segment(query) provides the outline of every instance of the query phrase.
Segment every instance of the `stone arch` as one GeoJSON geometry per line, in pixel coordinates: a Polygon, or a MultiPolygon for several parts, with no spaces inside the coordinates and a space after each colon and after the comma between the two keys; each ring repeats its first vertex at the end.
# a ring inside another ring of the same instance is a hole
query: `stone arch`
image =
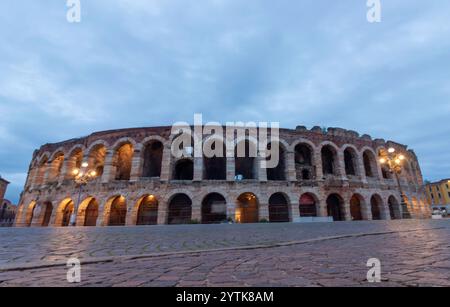
{"type": "Polygon", "coordinates": [[[49,226],[49,225],[53,210],[53,205],[51,201],[44,201],[37,203],[37,204],[34,209],[33,214],[31,225],[32,226],[36,226],[45,227],[49,226]]]}
{"type": "Polygon", "coordinates": [[[34,211],[36,207],[36,201],[32,201],[28,206],[26,210],[25,221],[25,225],[26,227],[30,227],[33,219],[34,217],[34,211]]]}
{"type": "Polygon", "coordinates": [[[379,194],[373,194],[371,197],[370,201],[372,217],[372,220],[382,220],[384,211],[383,200],[379,194]]]}
{"type": "Polygon", "coordinates": [[[338,155],[339,150],[337,146],[335,144],[331,142],[324,142],[321,144],[320,151],[321,155],[322,171],[324,176],[330,175],[334,175],[335,176],[339,174],[339,170],[338,155]]]}
{"type": "MultiPolygon", "coordinates": [[[[267,180],[272,181],[286,181],[288,176],[287,171],[287,167],[286,163],[287,159],[287,151],[289,147],[285,147],[287,146],[281,142],[277,141],[273,141],[268,144],[268,149],[272,150],[272,146],[278,146],[279,150],[279,160],[277,166],[273,168],[268,168],[266,169],[267,175],[267,180]]],[[[270,160],[270,156],[265,159],[270,160]]]]}
{"type": "Polygon", "coordinates": [[[205,224],[219,223],[227,220],[227,202],[224,196],[219,193],[213,192],[205,196],[202,201],[202,223],[205,224]]]}
{"type": "Polygon", "coordinates": [[[125,226],[126,223],[127,205],[125,197],[121,195],[117,195],[108,199],[104,207],[103,212],[103,226],[125,226]]]}
{"type": "Polygon", "coordinates": [[[235,221],[239,223],[257,223],[259,220],[259,202],[257,197],[254,193],[246,192],[239,195],[236,202],[235,221]]]}
{"type": "Polygon", "coordinates": [[[50,161],[50,167],[48,180],[49,182],[53,182],[58,181],[60,177],[62,174],[62,167],[63,169],[65,155],[63,151],[58,151],[57,153],[56,151],[50,161]]]}
{"type": "Polygon", "coordinates": [[[365,202],[364,197],[357,193],[354,193],[350,200],[350,215],[352,220],[355,221],[363,220],[364,218],[363,213],[363,209],[365,205],[365,202]]]}
{"type": "MultiPolygon", "coordinates": [[[[382,178],[385,179],[393,179],[393,175],[389,169],[387,165],[385,165],[381,164],[380,166],[382,178]]],[[[376,150],[378,161],[383,156],[387,154],[387,149],[383,146],[379,146],[376,150]]]]}
{"type": "Polygon", "coordinates": [[[289,222],[290,218],[288,217],[290,216],[289,211],[289,199],[284,193],[278,192],[271,195],[268,202],[269,204],[269,221],[272,222],[289,222]]]}
{"type": "Polygon", "coordinates": [[[401,213],[400,204],[398,200],[394,195],[390,195],[387,201],[389,209],[389,213],[391,218],[391,220],[397,219],[401,219],[401,213]]]}
{"type": "Polygon", "coordinates": [[[140,197],[138,201],[137,201],[133,210],[132,217],[132,225],[157,225],[159,203],[158,199],[155,195],[151,194],[145,194],[144,196],[140,197]]]}
{"type": "Polygon", "coordinates": [[[362,154],[362,158],[366,177],[375,178],[379,177],[378,176],[378,167],[375,153],[370,149],[363,149],[362,154]]]}
{"type": "Polygon", "coordinates": [[[90,146],[87,151],[87,155],[88,161],[87,161],[93,170],[94,169],[96,172],[98,177],[101,177],[103,175],[106,155],[107,151],[107,143],[102,141],[97,141],[90,146]]]}
{"type": "Polygon", "coordinates": [[[257,164],[258,158],[257,143],[255,143],[249,139],[242,139],[236,143],[234,151],[235,163],[235,176],[242,176],[242,179],[257,179],[257,164]],[[245,152],[242,150],[244,145],[240,145],[243,141],[245,145],[245,152]]]}
{"type": "Polygon", "coordinates": [[[90,226],[88,227],[96,226],[98,217],[99,215],[99,205],[97,200],[93,197],[87,197],[87,198],[83,200],[79,206],[77,214],[77,218],[76,225],[79,226],[90,226]]]}
{"type": "Polygon", "coordinates": [[[74,169],[80,169],[83,161],[83,156],[85,148],[81,145],[75,145],[68,151],[67,162],[66,174],[66,178],[72,178],[74,177],[73,172],[74,169]]]}
{"type": "Polygon", "coordinates": [[[358,150],[352,145],[345,145],[343,148],[344,160],[345,172],[347,176],[357,176],[360,174],[358,164],[358,150]]]}
{"type": "Polygon", "coordinates": [[[121,141],[116,143],[113,150],[114,150],[113,165],[115,169],[115,180],[122,180],[126,181],[130,180],[131,176],[132,160],[134,155],[135,143],[129,141],[129,138],[126,138],[121,141]]]}
{"type": "Polygon", "coordinates": [[[311,180],[315,178],[314,164],[314,153],[315,149],[313,143],[311,146],[310,142],[299,141],[294,144],[294,149],[296,176],[297,180],[311,180]]]}
{"type": "Polygon", "coordinates": [[[168,224],[189,224],[192,220],[192,199],[187,195],[183,193],[179,193],[174,195],[169,199],[168,204],[168,224]]]}
{"type": "Polygon", "coordinates": [[[163,157],[164,149],[164,143],[160,139],[152,138],[146,141],[143,146],[144,149],[142,150],[141,157],[143,162],[142,169],[142,177],[149,178],[155,178],[161,176],[163,157]]]}
{"type": "Polygon", "coordinates": [[[40,186],[46,183],[45,180],[45,175],[47,171],[49,156],[48,154],[44,154],[39,158],[38,162],[36,175],[35,180],[34,182],[36,186],[40,186]]]}
{"type": "Polygon", "coordinates": [[[319,199],[314,193],[308,192],[301,194],[299,201],[299,213],[300,217],[317,217],[319,210],[319,199]]]}
{"type": "Polygon", "coordinates": [[[226,151],[227,153],[226,143],[222,137],[214,136],[214,135],[209,137],[204,141],[203,146],[203,179],[208,180],[226,180],[226,151]],[[208,154],[206,149],[214,151],[208,154]],[[217,148],[221,148],[220,150],[217,148]]]}
{"type": "Polygon", "coordinates": [[[70,218],[74,211],[74,203],[72,199],[71,198],[67,198],[63,200],[62,200],[58,206],[57,208],[56,215],[54,223],[54,226],[65,227],[69,226],[70,224],[70,218]]]}
{"type": "Polygon", "coordinates": [[[344,221],[345,219],[345,215],[344,200],[340,195],[336,193],[333,193],[328,196],[326,201],[327,205],[327,210],[328,216],[332,216],[334,221],[344,221]]]}
{"type": "Polygon", "coordinates": [[[191,181],[193,180],[194,172],[194,163],[192,159],[190,158],[183,158],[178,160],[174,163],[173,168],[172,179],[175,180],[184,180],[191,181]]]}

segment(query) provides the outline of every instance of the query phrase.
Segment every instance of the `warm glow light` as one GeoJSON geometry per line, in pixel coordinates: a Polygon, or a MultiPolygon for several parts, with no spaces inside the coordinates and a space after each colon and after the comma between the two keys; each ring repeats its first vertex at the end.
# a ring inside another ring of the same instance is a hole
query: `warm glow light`
{"type": "Polygon", "coordinates": [[[404,160],[405,158],[405,156],[404,155],[400,155],[399,158],[400,160],[404,160]]]}
{"type": "Polygon", "coordinates": [[[83,162],[82,165],[83,168],[89,167],[87,166],[89,165],[88,162],[83,162]]]}
{"type": "Polygon", "coordinates": [[[380,158],[380,160],[379,160],[381,164],[382,164],[386,163],[386,159],[384,158],[380,158]]]}
{"type": "Polygon", "coordinates": [[[397,164],[401,164],[401,160],[400,159],[396,159],[395,162],[397,164]]]}
{"type": "Polygon", "coordinates": [[[391,147],[391,148],[388,149],[389,154],[390,153],[394,153],[395,151],[395,149],[391,147]]]}
{"type": "Polygon", "coordinates": [[[79,174],[79,170],[77,169],[75,169],[72,171],[73,175],[78,175],[79,174]]]}
{"type": "Polygon", "coordinates": [[[94,177],[97,175],[97,172],[95,171],[91,171],[90,174],[93,178],[94,177]]]}

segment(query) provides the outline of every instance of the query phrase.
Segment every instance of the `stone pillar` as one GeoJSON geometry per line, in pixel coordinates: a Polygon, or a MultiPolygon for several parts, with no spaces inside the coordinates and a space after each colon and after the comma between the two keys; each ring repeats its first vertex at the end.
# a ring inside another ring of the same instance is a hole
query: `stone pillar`
{"type": "Polygon", "coordinates": [[[139,179],[142,175],[143,159],[141,153],[142,153],[141,148],[141,146],[136,146],[132,159],[131,173],[130,177],[130,181],[135,182],[139,180],[139,179]]]}
{"type": "Polygon", "coordinates": [[[233,157],[227,157],[226,160],[226,177],[227,181],[232,182],[236,181],[235,180],[235,158],[233,157]]]}
{"type": "Polygon", "coordinates": [[[320,150],[316,150],[313,154],[314,156],[313,161],[315,168],[316,181],[317,180],[322,181],[324,178],[322,165],[321,152],[320,150]]]}
{"type": "Polygon", "coordinates": [[[166,182],[170,180],[171,178],[171,164],[172,158],[171,149],[171,145],[169,144],[165,144],[164,146],[162,159],[161,172],[160,180],[166,182]]]}
{"type": "Polygon", "coordinates": [[[114,159],[114,151],[108,150],[106,153],[105,161],[104,165],[104,169],[101,181],[103,183],[107,183],[113,180],[115,176],[115,172],[116,172],[113,161],[114,159]]]}
{"type": "Polygon", "coordinates": [[[168,203],[165,201],[163,201],[158,204],[158,209],[157,224],[159,225],[163,225],[167,224],[168,216],[168,203]]]}
{"type": "Polygon", "coordinates": [[[231,218],[234,222],[235,220],[235,212],[236,206],[235,202],[227,202],[226,207],[227,214],[227,218],[229,219],[231,218]]]}
{"type": "Polygon", "coordinates": [[[44,172],[42,184],[44,185],[48,183],[51,178],[50,178],[53,172],[53,163],[50,161],[45,164],[45,172],[44,172]]]}
{"type": "Polygon", "coordinates": [[[328,217],[327,206],[326,201],[320,201],[320,202],[318,205],[317,203],[318,209],[317,215],[320,217],[328,217]]]}
{"type": "Polygon", "coordinates": [[[348,201],[344,201],[343,208],[344,217],[345,221],[352,221],[351,211],[350,206],[350,202],[348,201]]]}
{"type": "Polygon", "coordinates": [[[267,219],[265,220],[269,221],[269,205],[266,203],[260,203],[258,209],[258,220],[261,221],[263,219],[267,219]]]}
{"type": "Polygon", "coordinates": [[[199,157],[194,157],[193,160],[194,172],[193,177],[193,181],[202,181],[203,177],[203,156],[199,157]]]}
{"type": "Polygon", "coordinates": [[[258,168],[255,170],[255,174],[257,174],[257,178],[256,179],[261,182],[266,182],[267,180],[267,169],[262,167],[262,163],[265,158],[262,157],[258,155],[258,156],[256,159],[255,167],[258,168]]]}
{"type": "Polygon", "coordinates": [[[300,217],[299,203],[290,203],[290,217],[289,217],[291,222],[295,221],[293,220],[300,217]]]}
{"type": "Polygon", "coordinates": [[[346,177],[345,166],[344,155],[343,151],[339,150],[337,153],[337,170],[336,174],[342,179],[340,180],[348,180],[347,175],[346,177]]]}
{"type": "Polygon", "coordinates": [[[362,182],[364,183],[368,183],[367,178],[365,173],[365,169],[362,156],[360,155],[357,156],[357,161],[356,161],[359,174],[358,174],[361,179],[362,182]]]}
{"type": "Polygon", "coordinates": [[[75,166],[75,163],[72,163],[75,161],[69,157],[65,157],[59,178],[58,182],[60,184],[65,180],[72,178],[72,172],[75,166]]]}
{"type": "Polygon", "coordinates": [[[195,221],[194,220],[199,222],[200,224],[202,220],[201,208],[201,204],[193,200],[192,205],[191,220],[195,221]]]}
{"type": "Polygon", "coordinates": [[[295,152],[291,151],[288,151],[286,154],[286,158],[285,163],[286,161],[287,175],[287,180],[291,181],[292,182],[296,182],[297,180],[295,164],[295,152]]]}

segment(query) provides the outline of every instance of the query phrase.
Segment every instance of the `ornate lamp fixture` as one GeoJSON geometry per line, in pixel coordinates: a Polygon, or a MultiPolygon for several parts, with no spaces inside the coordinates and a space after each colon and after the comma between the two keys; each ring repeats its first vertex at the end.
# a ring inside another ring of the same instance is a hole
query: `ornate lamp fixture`
{"type": "Polygon", "coordinates": [[[79,204],[80,206],[81,199],[82,187],[97,177],[97,172],[94,170],[90,170],[88,169],[89,165],[87,162],[83,162],[80,169],[76,168],[71,172],[74,176],[74,180],[79,189],[78,200],[76,204],[73,212],[70,219],[70,223],[71,227],[76,225],[76,220],[79,204]]]}
{"type": "Polygon", "coordinates": [[[412,217],[408,209],[406,201],[406,197],[404,193],[400,183],[399,176],[403,168],[403,164],[406,159],[405,155],[396,152],[395,148],[391,147],[386,151],[381,151],[379,162],[387,167],[389,171],[395,175],[396,181],[401,195],[401,199],[402,215],[403,219],[408,219],[412,217]]]}

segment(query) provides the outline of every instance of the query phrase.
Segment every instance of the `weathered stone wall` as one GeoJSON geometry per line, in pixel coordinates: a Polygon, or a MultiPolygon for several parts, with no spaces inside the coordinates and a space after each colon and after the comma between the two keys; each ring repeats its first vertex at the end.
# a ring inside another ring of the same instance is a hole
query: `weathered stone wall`
{"type": "MultiPolygon", "coordinates": [[[[179,193],[185,193],[192,201],[192,220],[201,221],[201,202],[209,193],[218,192],[226,199],[228,216],[233,220],[237,199],[243,193],[252,193],[257,197],[259,205],[259,219],[269,219],[269,197],[275,193],[283,193],[288,203],[290,221],[300,216],[299,209],[299,198],[305,193],[312,194],[316,202],[318,216],[327,216],[327,197],[336,193],[342,201],[341,207],[345,220],[351,220],[350,200],[356,195],[361,201],[361,211],[363,219],[371,220],[371,200],[375,198],[380,200],[380,212],[383,219],[390,219],[388,199],[393,196],[397,204],[401,202],[400,193],[394,179],[384,177],[378,158],[380,150],[392,147],[406,156],[406,166],[400,176],[400,183],[408,201],[408,208],[414,217],[425,217],[429,215],[422,187],[424,182],[416,155],[404,145],[380,139],[373,140],[370,136],[338,128],[330,128],[325,131],[318,126],[310,130],[299,126],[295,130],[281,129],[279,142],[284,151],[285,181],[267,181],[267,170],[259,167],[262,157],[255,158],[256,178],[251,180],[235,181],[235,158],[226,157],[226,180],[204,180],[203,158],[191,158],[194,166],[193,176],[192,180],[184,181],[172,180],[173,168],[177,160],[171,155],[171,127],[156,127],[152,128],[139,128],[98,132],[86,137],[53,144],[46,144],[34,153],[16,220],[16,226],[27,225],[40,226],[46,218],[50,226],[55,225],[55,221],[60,220],[61,208],[69,199],[78,204],[78,190],[73,181],[72,171],[77,163],[75,157],[82,152],[82,160],[92,164],[94,149],[101,145],[105,152],[101,176],[81,189],[80,201],[90,198],[95,198],[99,205],[98,225],[105,225],[104,217],[109,215],[111,199],[117,196],[123,196],[127,204],[126,224],[130,225],[135,224],[140,200],[144,195],[154,195],[158,201],[158,224],[167,224],[168,205],[172,197],[179,193]],[[144,150],[147,145],[155,141],[163,143],[163,150],[161,172],[159,178],[143,178],[144,150]],[[304,180],[300,179],[295,160],[295,151],[298,144],[306,144],[311,150],[312,168],[315,172],[311,179],[304,180]],[[132,151],[130,157],[131,170],[129,180],[117,180],[117,167],[122,158],[118,158],[118,151],[126,143],[132,151]],[[335,154],[333,174],[323,174],[321,149],[326,146],[335,154]],[[349,147],[354,154],[355,175],[347,175],[343,153],[349,147]],[[366,176],[363,156],[364,152],[371,157],[370,165],[372,177],[366,176]],[[51,204],[51,216],[46,207],[51,204]]],[[[194,135],[195,139],[203,136],[194,135]]]]}

